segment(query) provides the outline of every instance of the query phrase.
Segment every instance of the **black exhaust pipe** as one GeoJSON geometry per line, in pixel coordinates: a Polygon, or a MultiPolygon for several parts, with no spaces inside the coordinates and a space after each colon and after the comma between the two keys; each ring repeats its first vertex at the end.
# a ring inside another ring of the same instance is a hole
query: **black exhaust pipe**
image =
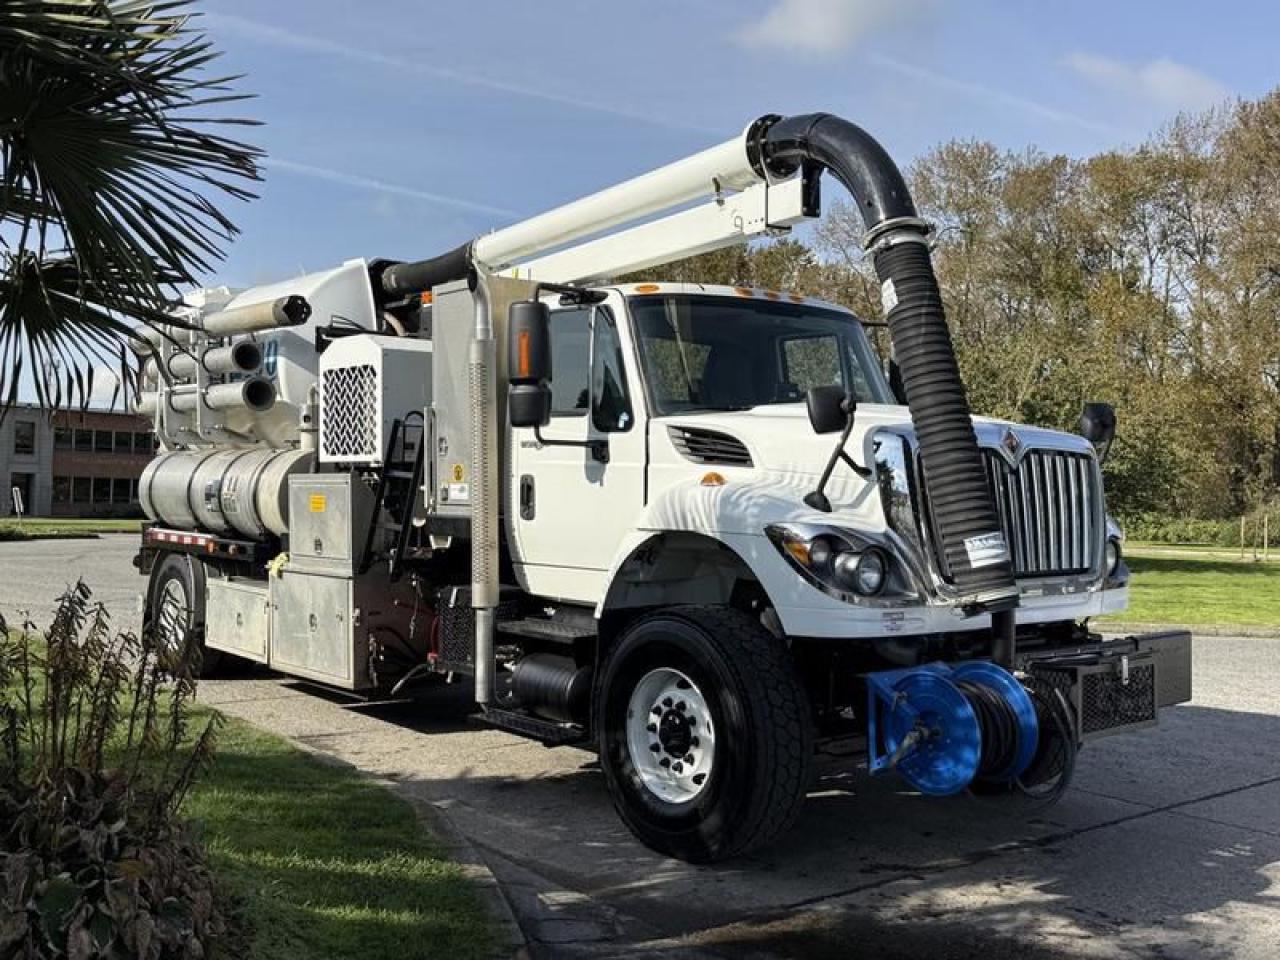
{"type": "Polygon", "coordinates": [[[784,118],[766,117],[757,123],[753,163],[774,176],[789,176],[803,165],[817,165],[830,171],[852,194],[867,228],[864,247],[871,252],[882,291],[893,348],[919,444],[925,486],[935,521],[945,566],[963,604],[972,612],[994,612],[993,635],[1002,638],[993,653],[1011,662],[1013,653],[1008,649],[1012,612],[1019,598],[1011,563],[988,485],[927,244],[928,225],[919,218],[903,176],[883,147],[860,127],[826,113],[784,118]]]}

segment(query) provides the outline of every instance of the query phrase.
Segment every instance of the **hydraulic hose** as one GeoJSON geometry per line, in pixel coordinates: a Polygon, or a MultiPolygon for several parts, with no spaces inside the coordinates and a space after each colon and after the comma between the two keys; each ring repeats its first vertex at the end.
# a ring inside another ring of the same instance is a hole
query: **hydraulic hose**
{"type": "Polygon", "coordinates": [[[879,278],[895,357],[899,366],[923,466],[925,492],[933,515],[942,569],[970,612],[1007,609],[1017,605],[1018,594],[1009,557],[986,478],[927,243],[928,225],[919,219],[904,178],[883,147],[860,127],[826,113],[783,118],[762,118],[754,142],[756,161],[772,176],[789,176],[804,164],[817,164],[828,170],[852,193],[867,229],[865,240],[879,278]]]}
{"type": "Polygon", "coordinates": [[[390,299],[394,299],[429,290],[435,286],[467,277],[472,267],[472,242],[468,242],[444,254],[419,261],[408,263],[394,263],[382,270],[380,280],[383,295],[390,299]]]}

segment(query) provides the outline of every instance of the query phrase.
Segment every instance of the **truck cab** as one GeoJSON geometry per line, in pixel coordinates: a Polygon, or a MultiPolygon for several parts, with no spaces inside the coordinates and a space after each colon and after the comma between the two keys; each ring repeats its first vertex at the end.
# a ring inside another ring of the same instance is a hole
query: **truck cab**
{"type": "MultiPolygon", "coordinates": [[[[545,428],[515,427],[509,433],[506,524],[516,576],[529,593],[592,606],[597,616],[645,601],[638,556],[650,557],[646,576],[653,578],[655,546],[677,542],[685,555],[702,543],[704,570],[663,585],[693,602],[725,602],[737,583],[716,572],[731,558],[754,579],[782,631],[791,636],[838,637],[912,636],[987,630],[989,617],[959,618],[948,603],[947,572],[931,552],[926,504],[919,498],[918,457],[910,412],[894,398],[882,365],[859,319],[843,308],[799,295],[752,289],[674,283],[646,283],[609,287],[600,303],[565,303],[549,295],[552,368],[550,417],[545,428]],[[829,511],[806,505],[832,452],[834,438],[813,432],[806,406],[806,396],[814,387],[835,387],[852,399],[854,425],[845,446],[858,469],[840,464],[825,488],[829,511]],[[827,569],[809,557],[814,544],[847,553],[874,552],[860,575],[851,556],[827,569]]],[[[979,417],[972,418],[1021,588],[1018,622],[1024,626],[1085,619],[1125,608],[1128,582],[1118,525],[1107,515],[1096,451],[1084,437],[979,417]]]]}

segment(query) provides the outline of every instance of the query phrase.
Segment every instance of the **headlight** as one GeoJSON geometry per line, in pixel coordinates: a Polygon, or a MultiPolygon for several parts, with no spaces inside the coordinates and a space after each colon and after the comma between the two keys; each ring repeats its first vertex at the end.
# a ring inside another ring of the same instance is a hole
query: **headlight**
{"type": "Polygon", "coordinates": [[[843,599],[852,601],[879,596],[891,587],[896,595],[914,595],[906,586],[902,573],[897,570],[888,552],[854,532],[832,527],[816,527],[805,524],[776,524],[766,528],[767,535],[791,565],[813,584],[828,593],[843,599]]]}
{"type": "Polygon", "coordinates": [[[1122,561],[1122,554],[1119,540],[1113,539],[1108,539],[1105,547],[1104,564],[1107,575],[1112,576],[1116,574],[1122,561]]]}

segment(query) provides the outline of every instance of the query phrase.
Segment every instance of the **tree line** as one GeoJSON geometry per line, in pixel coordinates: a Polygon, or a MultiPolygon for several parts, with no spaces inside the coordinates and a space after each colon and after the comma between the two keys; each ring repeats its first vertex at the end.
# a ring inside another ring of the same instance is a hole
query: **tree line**
{"type": "MultiPolygon", "coordinates": [[[[978,413],[1072,430],[1084,401],[1103,400],[1116,406],[1120,430],[1106,469],[1111,510],[1123,516],[1239,517],[1275,501],[1280,480],[1280,94],[1278,90],[1263,98],[1176,119],[1140,146],[1081,158],[1002,149],[981,140],[955,140],[936,147],[909,168],[908,179],[921,214],[934,224],[935,262],[971,403],[978,413]]],[[[882,318],[879,286],[863,253],[861,216],[848,203],[833,203],[809,243],[787,238],[752,247],[722,250],[647,272],[645,276],[799,291],[844,304],[870,322],[882,318]]]]}

